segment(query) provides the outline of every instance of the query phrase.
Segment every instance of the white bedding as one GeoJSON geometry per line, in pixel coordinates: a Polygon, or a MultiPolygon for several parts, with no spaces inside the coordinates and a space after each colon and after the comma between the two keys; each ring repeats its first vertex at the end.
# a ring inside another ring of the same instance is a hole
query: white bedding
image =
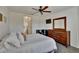
{"type": "Polygon", "coordinates": [[[24,41],[26,42],[19,48],[11,47],[13,49],[6,49],[4,46],[1,50],[0,48],[0,52],[9,53],[41,53],[45,52],[56,51],[57,49],[56,43],[53,39],[40,34],[30,34],[32,35],[28,35],[26,39],[28,41],[24,41]]]}

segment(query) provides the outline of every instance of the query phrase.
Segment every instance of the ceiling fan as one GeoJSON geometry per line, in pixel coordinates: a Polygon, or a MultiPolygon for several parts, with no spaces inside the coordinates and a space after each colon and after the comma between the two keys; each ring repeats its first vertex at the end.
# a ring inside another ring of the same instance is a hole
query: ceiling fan
{"type": "Polygon", "coordinates": [[[52,12],[50,11],[45,10],[49,7],[48,6],[42,7],[44,6],[39,6],[39,9],[33,8],[31,9],[38,11],[35,13],[31,15],[33,15],[39,12],[41,13],[42,16],[43,14],[43,12],[50,13],[52,12]]]}

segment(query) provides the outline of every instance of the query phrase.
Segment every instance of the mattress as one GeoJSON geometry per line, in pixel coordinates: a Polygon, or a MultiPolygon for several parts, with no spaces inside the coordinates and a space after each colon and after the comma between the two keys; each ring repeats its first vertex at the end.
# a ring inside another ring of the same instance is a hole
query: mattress
{"type": "Polygon", "coordinates": [[[7,53],[43,53],[53,51],[54,53],[57,49],[56,42],[55,43],[54,39],[51,38],[40,34],[30,34],[32,35],[27,35],[27,37],[25,42],[20,48],[10,47],[13,49],[9,49],[3,48],[2,52],[7,53]]]}

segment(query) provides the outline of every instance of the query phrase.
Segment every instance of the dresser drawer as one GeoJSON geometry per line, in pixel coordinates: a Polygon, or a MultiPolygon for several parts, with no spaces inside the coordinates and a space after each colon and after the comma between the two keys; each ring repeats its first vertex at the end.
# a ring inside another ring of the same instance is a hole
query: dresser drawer
{"type": "Polygon", "coordinates": [[[58,31],[52,30],[48,30],[48,36],[54,39],[55,41],[60,43],[66,46],[70,45],[69,44],[69,43],[70,37],[69,39],[70,35],[70,32],[68,31],[58,31]]]}

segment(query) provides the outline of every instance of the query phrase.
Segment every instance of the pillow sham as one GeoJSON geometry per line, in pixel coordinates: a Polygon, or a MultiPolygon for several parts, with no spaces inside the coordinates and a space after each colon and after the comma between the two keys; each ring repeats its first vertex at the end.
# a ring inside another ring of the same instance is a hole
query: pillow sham
{"type": "Polygon", "coordinates": [[[10,35],[6,40],[4,44],[6,48],[7,47],[8,49],[9,46],[8,45],[17,47],[17,48],[21,47],[20,44],[20,43],[15,34],[13,33],[11,34],[10,35]]]}
{"type": "Polygon", "coordinates": [[[22,37],[23,35],[24,41],[26,41],[26,35],[28,34],[21,32],[22,37]]]}
{"type": "Polygon", "coordinates": [[[9,34],[8,34],[4,37],[3,37],[0,43],[0,48],[2,48],[4,44],[4,43],[9,36],[9,34]]]}
{"type": "Polygon", "coordinates": [[[20,33],[16,33],[16,35],[20,42],[20,44],[24,44],[24,38],[22,34],[20,33]]]}
{"type": "Polygon", "coordinates": [[[6,42],[5,41],[4,46],[6,49],[14,49],[12,47],[14,46],[12,45],[11,47],[11,45],[6,42]]]}

